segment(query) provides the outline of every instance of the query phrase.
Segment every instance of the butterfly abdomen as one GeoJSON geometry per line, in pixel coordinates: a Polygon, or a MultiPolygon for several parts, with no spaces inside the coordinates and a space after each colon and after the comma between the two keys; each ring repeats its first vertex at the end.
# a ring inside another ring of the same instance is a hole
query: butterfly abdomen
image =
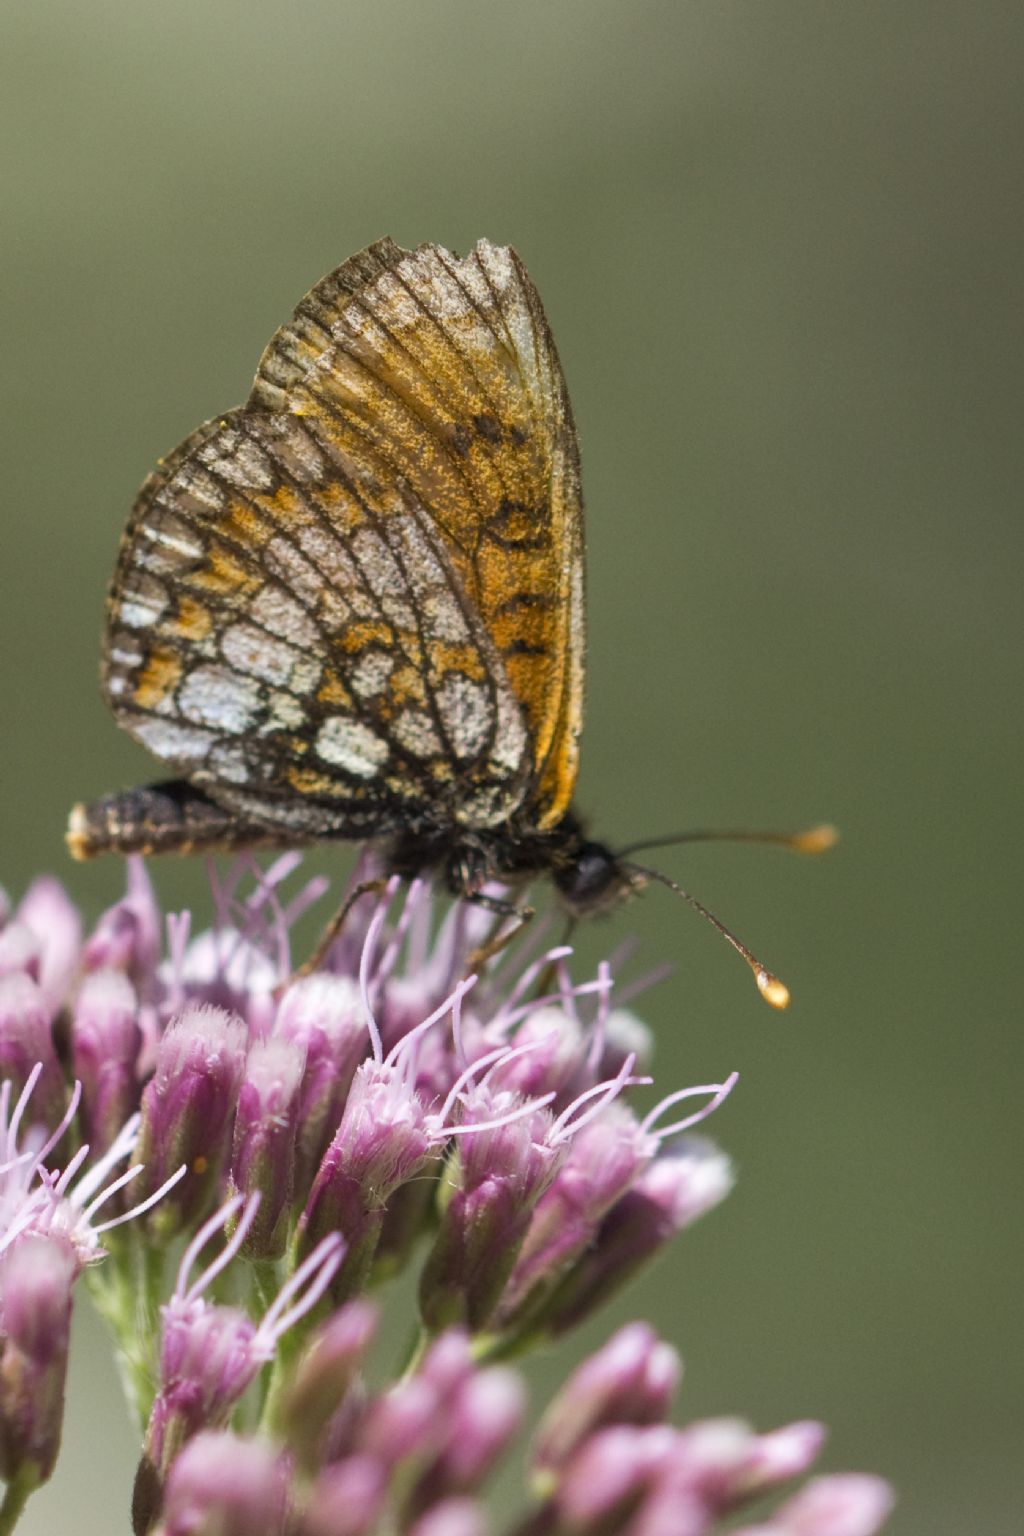
{"type": "Polygon", "coordinates": [[[280,844],[279,835],[240,820],[238,815],[219,806],[186,781],[178,780],[113,793],[93,802],[75,805],[70,814],[66,839],[71,856],[84,861],[105,853],[140,854],[213,852],[280,844]]]}

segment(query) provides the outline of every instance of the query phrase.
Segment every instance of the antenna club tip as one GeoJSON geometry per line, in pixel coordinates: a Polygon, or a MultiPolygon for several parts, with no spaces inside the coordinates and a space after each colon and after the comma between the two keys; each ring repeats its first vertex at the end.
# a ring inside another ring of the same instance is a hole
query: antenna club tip
{"type": "Polygon", "coordinates": [[[776,976],[762,967],[756,971],[756,980],[758,988],[762,996],[769,1005],[780,1011],[788,1008],[791,998],[790,991],[782,981],[776,976]]]}
{"type": "Polygon", "coordinates": [[[835,847],[841,837],[838,828],[829,823],[822,823],[797,834],[792,841],[792,845],[796,851],[806,854],[813,855],[824,853],[835,847]]]}

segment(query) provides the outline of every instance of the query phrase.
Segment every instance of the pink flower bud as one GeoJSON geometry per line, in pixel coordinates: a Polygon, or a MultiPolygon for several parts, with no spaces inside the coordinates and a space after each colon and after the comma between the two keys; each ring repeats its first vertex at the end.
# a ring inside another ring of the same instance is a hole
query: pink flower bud
{"type": "Polygon", "coordinates": [[[476,1500],[467,1498],[451,1498],[443,1501],[426,1512],[408,1528],[408,1536],[486,1536],[490,1528],[484,1509],[476,1500]]]}
{"type": "MultiPolygon", "coordinates": [[[[671,1463],[675,1444],[675,1432],[669,1427],[660,1425],[651,1427],[617,1426],[597,1431],[584,1442],[563,1473],[553,1499],[563,1521],[575,1531],[633,1529],[630,1521],[671,1463]]],[[[693,1501],[680,1499],[677,1508],[677,1523],[673,1528],[674,1536],[702,1536],[706,1525],[694,1522],[694,1515],[704,1513],[693,1501]]]]}
{"type": "Polygon", "coordinates": [[[884,1523],[894,1504],[893,1490],[883,1479],[863,1474],[846,1474],[821,1477],[810,1482],[787,1502],[765,1524],[743,1527],[734,1536],[874,1536],[884,1523]]]}
{"type": "Polygon", "coordinates": [[[23,1089],[37,1063],[41,1066],[27,1113],[26,1125],[52,1129],[58,1124],[63,1114],[67,1097],[63,1075],[56,1055],[50,1023],[51,1011],[39,985],[24,971],[0,977],[0,1077],[9,1081],[15,1097],[23,1089]]]}
{"type": "Polygon", "coordinates": [[[488,1324],[502,1295],[529,1226],[536,1203],[550,1184],[566,1148],[547,1145],[552,1123],[549,1113],[524,1103],[516,1093],[492,1090],[489,1084],[472,1087],[463,1095],[461,1133],[446,1168],[444,1182],[446,1196],[437,1237],[423,1268],[420,1284],[420,1307],[423,1320],[433,1331],[459,1322],[478,1332],[488,1324]]]}
{"type": "Polygon", "coordinates": [[[516,1055],[506,1063],[497,1064],[491,1079],[495,1088],[515,1091],[525,1098],[532,1098],[551,1091],[558,1093],[567,1088],[577,1078],[586,1049],[582,1026],[564,1008],[548,1005],[533,1010],[524,1018],[515,1033],[516,1055]],[[530,1046],[519,1055],[519,1048],[530,1046]]]}
{"type": "Polygon", "coordinates": [[[307,1191],[339,1122],[356,1067],[367,1055],[368,1041],[363,1004],[356,982],[350,977],[318,974],[300,980],[286,991],[280,1003],[272,1035],[294,1043],[304,1053],[306,1062],[297,1114],[296,1189],[307,1191]]]}
{"type": "Polygon", "coordinates": [[[235,1117],[231,1175],[232,1188],[244,1195],[259,1191],[262,1200],[244,1246],[247,1257],[278,1259],[284,1252],[294,1177],[295,1130],[304,1063],[301,1047],[285,1039],[272,1039],[252,1045],[248,1054],[235,1117]]]}
{"type": "Polygon", "coordinates": [[[599,1225],[592,1245],[579,1256],[542,1312],[544,1329],[553,1336],[576,1326],[611,1297],[677,1233],[724,1198],[732,1186],[733,1178],[729,1159],[703,1137],[687,1136],[662,1148],[656,1157],[639,1173],[630,1189],[615,1203],[599,1225]]]}
{"type": "Polygon", "coordinates": [[[160,1357],[160,1389],[155,1399],[146,1434],[144,1455],[162,1481],[183,1444],[200,1430],[221,1426],[264,1362],[253,1348],[257,1325],[238,1309],[197,1302],[165,1307],[160,1357]]]}
{"type": "Polygon", "coordinates": [[[606,1344],[580,1365],[557,1394],[542,1418],[535,1440],[532,1464],[542,1482],[565,1465],[585,1439],[599,1428],[628,1423],[643,1425],[660,1422],[666,1415],[682,1369],[677,1352],[660,1340],[649,1325],[637,1321],[620,1329],[606,1344]]]}
{"type": "Polygon", "coordinates": [[[41,944],[32,930],[24,923],[16,920],[6,925],[0,932],[0,976],[24,973],[38,984],[41,965],[41,944]]]}
{"type": "Polygon", "coordinates": [[[524,1385],[518,1375],[506,1367],[493,1367],[471,1373],[455,1390],[444,1412],[445,1433],[433,1461],[422,1472],[410,1496],[410,1509],[426,1511],[441,1501],[478,1490],[521,1428],[526,1406],[524,1385]]]}
{"type": "Polygon", "coordinates": [[[313,1336],[297,1366],[280,1411],[284,1437],[301,1465],[308,1470],[312,1468],[358,1377],[377,1328],[377,1311],[370,1303],[360,1299],[350,1302],[333,1315],[313,1336]]]}
{"type": "Polygon", "coordinates": [[[798,1421],[757,1437],[750,1449],[740,1479],[742,1486],[735,1493],[744,1498],[756,1497],[766,1490],[805,1474],[819,1456],[826,1437],[825,1426],[815,1421],[798,1421]]]}
{"type": "Polygon", "coordinates": [[[158,1510],[163,1483],[182,1446],[201,1430],[220,1427],[263,1367],[273,1359],[281,1336],[322,1297],[340,1258],[341,1239],[327,1238],[287,1280],[259,1323],[237,1308],[208,1302],[203,1294],[243,1247],[260,1198],[235,1196],[202,1225],[188,1246],[180,1264],[174,1293],[162,1312],[159,1386],[147,1428],[143,1458],[136,1477],[135,1508],[145,1514],[147,1530],[158,1510]],[[237,1215],[238,1221],[230,1239],[193,1281],[191,1272],[205,1249],[237,1215]]]}
{"type": "Polygon", "coordinates": [[[127,890],[125,896],[102,914],[84,948],[84,963],[87,970],[116,969],[126,974],[145,1003],[154,1001],[156,971],[159,960],[162,918],[144,860],[137,855],[127,859],[127,890]]]}
{"type": "Polygon", "coordinates": [[[600,1221],[614,1202],[624,1194],[650,1156],[650,1144],[634,1115],[625,1106],[612,1104],[574,1136],[549,1188],[539,1202],[502,1302],[501,1315],[505,1327],[515,1326],[525,1313],[535,1311],[539,1299],[550,1290],[573,1261],[592,1247],[600,1221]]]}
{"type": "Polygon", "coordinates": [[[304,1515],[303,1528],[304,1536],[375,1536],[387,1505],[388,1487],[388,1467],[372,1455],[356,1454],[325,1468],[313,1483],[304,1515]]]}
{"type": "Polygon", "coordinates": [[[83,1135],[95,1154],[102,1153],[112,1144],[125,1121],[138,1108],[139,1090],[137,1070],[142,1041],[135,988],[121,970],[105,969],[86,974],[73,1007],[70,1029],[72,1068],[83,1088],[80,1112],[83,1135]]]}
{"type": "Polygon", "coordinates": [[[242,1021],[217,1008],[192,1005],[171,1022],[159,1044],[155,1074],[143,1093],[138,1155],[146,1166],[139,1183],[144,1193],[164,1180],[170,1171],[184,1163],[190,1171],[150,1221],[164,1238],[182,1225],[201,1217],[215,1194],[219,1174],[229,1148],[246,1047],[246,1028],[242,1021]]]}
{"type": "Polygon", "coordinates": [[[51,1476],[60,1446],[72,1303],[72,1287],[77,1267],[69,1244],[59,1236],[25,1234],[7,1248],[0,1261],[0,1474],[7,1483],[27,1474],[38,1483],[51,1476]]]}
{"type": "Polygon", "coordinates": [[[82,934],[81,920],[77,910],[59,882],[50,877],[42,876],[32,883],[18,907],[17,918],[33,932],[39,944],[38,982],[50,1017],[54,1016],[62,1004],[79,963],[82,934]]]}
{"type": "Polygon", "coordinates": [[[293,1529],[289,1517],[288,1469],[274,1446],[260,1439],[246,1439],[227,1432],[204,1432],[189,1443],[174,1463],[168,1478],[159,1536],[194,1536],[197,1532],[214,1533],[218,1536],[282,1536],[293,1529]]]}
{"type": "Polygon", "coordinates": [[[360,1287],[372,1261],[388,1198],[403,1183],[420,1172],[435,1153],[425,1109],[409,1085],[401,1068],[387,1062],[366,1061],[356,1071],[340,1124],[322,1160],[300,1223],[304,1250],[325,1233],[341,1232],[348,1249],[333,1291],[336,1303],[360,1287]]]}

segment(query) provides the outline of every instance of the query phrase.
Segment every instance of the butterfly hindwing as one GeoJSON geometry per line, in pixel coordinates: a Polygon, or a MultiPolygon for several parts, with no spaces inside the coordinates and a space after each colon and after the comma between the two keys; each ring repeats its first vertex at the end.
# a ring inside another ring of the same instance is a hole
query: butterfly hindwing
{"type": "Polygon", "coordinates": [[[144,744],[226,806],[283,830],[358,836],[428,822],[490,827],[527,804],[538,827],[559,817],[572,790],[582,691],[581,521],[575,441],[561,374],[536,292],[514,254],[481,243],[465,261],[429,245],[411,254],[382,241],[318,284],[266,350],[249,404],[198,429],[145,483],[128,526],[110,600],[104,666],[105,691],[119,719],[144,744]]]}

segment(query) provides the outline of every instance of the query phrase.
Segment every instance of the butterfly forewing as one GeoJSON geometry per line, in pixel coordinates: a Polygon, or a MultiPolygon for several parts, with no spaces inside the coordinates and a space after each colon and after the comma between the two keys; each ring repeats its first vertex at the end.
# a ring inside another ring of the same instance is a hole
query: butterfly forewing
{"type": "Polygon", "coordinates": [[[216,799],[267,825],[356,836],[424,824],[488,827],[523,809],[538,828],[559,819],[572,792],[582,689],[581,514],[575,440],[561,373],[536,292],[514,254],[481,243],[465,261],[431,245],[410,254],[381,241],[314,288],[264,353],[249,404],[199,429],[146,481],[128,526],[110,601],[104,669],[105,690],[123,726],[216,799]]]}
{"type": "Polygon", "coordinates": [[[407,254],[387,240],[363,253],[313,289],[265,352],[251,399],[331,416],[381,465],[381,474],[405,476],[445,538],[464,590],[485,622],[526,716],[533,752],[531,802],[537,826],[554,824],[566,809],[575,780],[582,702],[584,642],[582,524],[578,455],[569,401],[553,341],[536,289],[515,253],[482,240],[465,260],[433,245],[407,254]]]}

